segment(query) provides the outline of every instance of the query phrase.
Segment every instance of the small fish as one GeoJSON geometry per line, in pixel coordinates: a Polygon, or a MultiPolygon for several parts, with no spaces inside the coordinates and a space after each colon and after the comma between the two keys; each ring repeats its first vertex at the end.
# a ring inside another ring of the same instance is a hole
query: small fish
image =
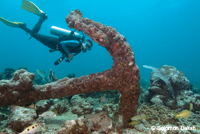
{"type": "Polygon", "coordinates": [[[130,126],[136,125],[141,121],[134,121],[134,120],[130,122],[129,125],[130,126]]]}
{"type": "Polygon", "coordinates": [[[189,110],[184,110],[178,114],[174,113],[175,117],[176,120],[178,117],[188,119],[188,117],[192,116],[191,115],[191,111],[193,107],[193,105],[194,104],[190,103],[190,110],[188,111],[189,110]]]}
{"type": "Polygon", "coordinates": [[[36,105],[36,103],[35,105],[34,103],[29,105],[26,107],[31,108],[37,110],[38,109],[36,105]]]}
{"type": "Polygon", "coordinates": [[[144,119],[146,119],[146,115],[144,114],[140,114],[142,115],[137,115],[131,118],[132,121],[138,121],[144,119]]]}
{"type": "Polygon", "coordinates": [[[163,104],[163,101],[158,97],[153,97],[150,101],[155,104],[163,104]]]}
{"type": "Polygon", "coordinates": [[[184,110],[178,114],[174,113],[175,115],[175,119],[179,118],[177,117],[188,119],[188,118],[191,114],[191,111],[185,110],[184,110]]]}
{"type": "Polygon", "coordinates": [[[190,111],[194,110],[193,109],[193,105],[194,104],[190,103],[190,111]]]}
{"type": "Polygon", "coordinates": [[[52,118],[56,117],[56,114],[55,113],[51,111],[47,111],[47,112],[42,113],[44,114],[39,115],[39,117],[48,118],[52,118]]]}
{"type": "Polygon", "coordinates": [[[22,132],[18,134],[31,134],[35,133],[35,131],[39,128],[39,124],[34,124],[30,126],[23,130],[25,131],[22,132]]]}
{"type": "Polygon", "coordinates": [[[42,82],[45,83],[46,83],[47,79],[46,81],[46,76],[44,71],[42,70],[37,69],[36,71],[41,78],[42,78],[42,82]]]}
{"type": "Polygon", "coordinates": [[[56,115],[60,115],[59,114],[58,110],[53,110],[53,111],[56,115]]]}

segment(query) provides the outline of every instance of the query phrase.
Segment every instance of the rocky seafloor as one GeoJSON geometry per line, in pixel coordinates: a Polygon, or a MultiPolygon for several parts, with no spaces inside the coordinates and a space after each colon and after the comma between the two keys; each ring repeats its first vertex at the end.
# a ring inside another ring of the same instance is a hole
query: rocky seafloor
{"type": "MultiPolygon", "coordinates": [[[[195,134],[200,133],[200,98],[199,89],[192,86],[183,72],[177,70],[175,67],[165,65],[158,69],[161,73],[163,71],[174,91],[174,98],[165,81],[153,71],[150,78],[150,81],[142,79],[141,82],[141,89],[142,89],[139,101],[139,105],[137,111],[137,115],[145,115],[145,118],[140,119],[136,124],[128,126],[130,128],[116,129],[113,124],[113,120],[115,113],[119,108],[120,98],[121,96],[118,90],[113,90],[76,95],[69,97],[64,97],[60,99],[52,99],[35,102],[36,108],[29,107],[29,105],[23,106],[16,106],[14,105],[0,108],[0,133],[5,134],[14,134],[22,132],[27,127],[37,122],[41,127],[34,133],[39,134],[77,134],[81,133],[86,134],[105,134],[109,133],[114,134],[120,133],[127,134],[133,134],[137,133],[146,134],[186,134],[195,134]],[[179,113],[184,110],[189,110],[191,102],[193,104],[193,108],[188,119],[180,118],[175,119],[175,113],[179,113]],[[52,111],[56,113],[57,117],[48,119],[40,118],[39,115],[47,111],[52,111]]],[[[11,79],[15,70],[14,69],[5,69],[4,73],[1,73],[1,80],[6,79],[11,79]],[[8,74],[9,70],[13,73],[8,74]]]]}

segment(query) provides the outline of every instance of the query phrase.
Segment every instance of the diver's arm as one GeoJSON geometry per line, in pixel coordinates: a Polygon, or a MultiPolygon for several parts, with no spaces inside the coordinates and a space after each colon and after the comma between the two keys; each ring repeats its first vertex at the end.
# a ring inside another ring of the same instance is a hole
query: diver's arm
{"type": "MultiPolygon", "coordinates": [[[[81,42],[79,41],[64,41],[60,42],[60,44],[63,49],[67,55],[69,60],[72,60],[73,58],[73,56],[70,51],[69,51],[67,47],[76,47],[80,46],[81,42]]],[[[81,52],[79,52],[78,51],[76,55],[79,53],[81,52]]]]}
{"type": "Polygon", "coordinates": [[[67,58],[66,62],[70,62],[73,58],[73,57],[81,52],[81,50],[79,50],[79,51],[72,55],[73,54],[69,54],[68,56],[68,60],[67,58]]]}
{"type": "Polygon", "coordinates": [[[72,41],[63,41],[59,44],[65,44],[66,46],[73,47],[78,47],[80,44],[80,42],[72,41]]]}
{"type": "Polygon", "coordinates": [[[67,47],[66,47],[68,43],[64,42],[61,42],[60,44],[63,49],[68,56],[70,53],[70,52],[67,47]]]}
{"type": "Polygon", "coordinates": [[[67,47],[78,47],[80,44],[80,42],[70,41],[62,41],[60,44],[62,48],[65,52],[67,55],[69,60],[72,60],[73,59],[73,55],[71,53],[68,49],[67,47]]]}

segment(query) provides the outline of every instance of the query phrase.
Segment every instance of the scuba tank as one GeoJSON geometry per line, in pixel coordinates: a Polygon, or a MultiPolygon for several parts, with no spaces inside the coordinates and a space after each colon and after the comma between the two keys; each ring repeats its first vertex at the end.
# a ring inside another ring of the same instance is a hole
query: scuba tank
{"type": "MultiPolygon", "coordinates": [[[[50,30],[50,33],[53,35],[59,36],[59,41],[72,40],[78,40],[80,42],[85,42],[85,37],[86,37],[82,31],[81,30],[81,34],[77,32],[68,30],[54,26],[52,26],[50,30]]],[[[53,65],[57,65],[65,59],[66,55],[62,55],[62,57],[61,57],[53,63],[55,64],[53,65]]],[[[68,58],[64,61],[69,62],[70,62],[70,61],[68,58]]],[[[50,50],[50,52],[53,52],[57,50],[55,50],[50,50]]]]}
{"type": "Polygon", "coordinates": [[[64,40],[67,39],[67,40],[70,39],[75,39],[83,41],[85,40],[85,36],[73,31],[68,30],[54,26],[52,26],[50,30],[50,33],[54,35],[58,36],[64,40]]]}

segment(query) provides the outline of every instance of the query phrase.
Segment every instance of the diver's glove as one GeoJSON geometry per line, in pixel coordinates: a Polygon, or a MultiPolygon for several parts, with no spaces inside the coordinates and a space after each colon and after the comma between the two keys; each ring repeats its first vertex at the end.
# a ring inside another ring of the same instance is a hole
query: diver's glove
{"type": "Polygon", "coordinates": [[[68,56],[69,61],[71,61],[73,59],[73,55],[70,53],[68,56]]]}

